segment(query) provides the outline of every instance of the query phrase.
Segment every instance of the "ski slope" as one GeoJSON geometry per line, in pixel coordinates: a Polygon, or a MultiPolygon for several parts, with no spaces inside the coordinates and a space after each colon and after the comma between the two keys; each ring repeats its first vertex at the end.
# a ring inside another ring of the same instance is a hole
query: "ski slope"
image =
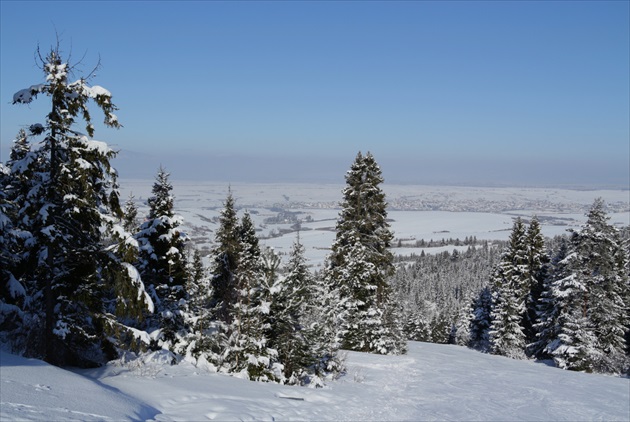
{"type": "Polygon", "coordinates": [[[141,364],[137,362],[125,365],[111,364],[103,368],[70,372],[39,362],[1,352],[0,357],[0,420],[153,420],[157,421],[250,420],[254,421],[335,420],[357,421],[446,420],[507,420],[626,421],[630,419],[630,379],[565,371],[530,361],[519,361],[483,354],[457,346],[411,342],[406,356],[380,356],[349,352],[347,356],[347,374],[323,389],[304,388],[252,382],[209,372],[185,362],[172,367],[159,354],[141,364]]]}

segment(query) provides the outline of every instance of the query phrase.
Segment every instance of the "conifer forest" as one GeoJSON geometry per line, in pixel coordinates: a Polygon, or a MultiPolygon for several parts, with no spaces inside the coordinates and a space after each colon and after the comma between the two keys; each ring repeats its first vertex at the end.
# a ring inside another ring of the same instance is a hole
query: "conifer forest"
{"type": "Polygon", "coordinates": [[[58,366],[95,367],[125,355],[158,350],[170,350],[174,364],[185,356],[220,372],[254,380],[284,384],[320,386],[344,373],[344,350],[387,355],[406,354],[408,340],[458,345],[509,358],[547,360],[560,369],[621,375],[630,374],[630,228],[611,225],[605,201],[595,197],[582,227],[554,237],[543,236],[539,219],[514,217],[508,240],[456,240],[463,248],[433,254],[395,255],[396,239],[389,222],[382,170],[371,152],[358,152],[347,171],[334,226],[334,237],[323,266],[315,271],[307,259],[298,231],[287,259],[261,243],[249,211],[240,209],[232,191],[224,198],[209,252],[203,255],[183,229],[168,169],[157,168],[146,215],[140,212],[136,198],[120,199],[118,174],[111,164],[117,152],[104,143],[94,140],[93,118],[102,118],[106,127],[121,128],[110,91],[91,82],[92,76],[72,80],[73,68],[56,46],[45,55],[37,51],[44,81],[15,92],[12,104],[23,107],[34,101],[45,102],[51,111],[24,128],[17,128],[9,159],[0,164],[0,340],[18,355],[39,358],[58,366]]]}

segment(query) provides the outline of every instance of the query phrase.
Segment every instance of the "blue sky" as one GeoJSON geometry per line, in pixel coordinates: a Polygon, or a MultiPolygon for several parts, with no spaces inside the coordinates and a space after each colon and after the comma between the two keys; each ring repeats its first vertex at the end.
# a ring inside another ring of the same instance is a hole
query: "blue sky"
{"type": "Polygon", "coordinates": [[[35,66],[34,54],[38,44],[46,53],[59,33],[62,49],[78,62],[77,76],[89,73],[100,57],[102,66],[93,82],[112,91],[123,130],[98,128],[95,137],[121,149],[120,176],[153,178],[156,165],[165,164],[176,178],[208,178],[218,180],[322,180],[343,182],[343,174],[359,150],[373,152],[388,181],[418,183],[629,184],[630,128],[630,56],[629,3],[624,1],[498,2],[409,2],[218,2],[196,1],[19,2],[1,1],[1,134],[2,160],[19,127],[42,120],[49,106],[42,97],[30,107],[10,105],[13,92],[44,80],[42,72],[35,66]]]}

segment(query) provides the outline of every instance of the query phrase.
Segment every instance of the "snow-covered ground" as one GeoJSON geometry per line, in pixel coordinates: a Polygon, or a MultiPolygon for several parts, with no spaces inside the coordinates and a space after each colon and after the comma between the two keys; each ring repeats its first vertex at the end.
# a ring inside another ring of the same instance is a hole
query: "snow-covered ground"
{"type": "Polygon", "coordinates": [[[144,364],[119,365],[111,364],[103,368],[71,372],[39,362],[0,352],[0,420],[116,420],[200,421],[207,420],[319,420],[379,421],[426,420],[551,420],[584,421],[589,420],[630,421],[630,380],[626,378],[570,372],[529,361],[519,361],[484,354],[457,346],[409,342],[409,354],[402,356],[380,356],[350,352],[347,358],[348,373],[322,390],[252,382],[205,371],[185,362],[173,367],[159,357],[146,360],[144,364]]]}

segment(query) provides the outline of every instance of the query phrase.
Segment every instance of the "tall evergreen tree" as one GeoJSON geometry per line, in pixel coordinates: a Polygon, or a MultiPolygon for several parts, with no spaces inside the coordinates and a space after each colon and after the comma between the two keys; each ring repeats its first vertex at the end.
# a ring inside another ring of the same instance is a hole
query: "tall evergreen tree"
{"type": "Polygon", "coordinates": [[[492,321],[491,317],[492,307],[492,293],[490,287],[487,286],[482,289],[474,300],[471,307],[470,326],[470,347],[484,351],[490,351],[490,341],[489,334],[492,321]]]}
{"type": "Polygon", "coordinates": [[[525,306],[526,310],[523,316],[523,325],[527,345],[536,341],[536,330],[534,327],[537,321],[538,310],[537,305],[544,289],[544,284],[547,277],[547,273],[549,258],[545,250],[545,243],[540,224],[537,217],[535,215],[530,222],[526,232],[527,266],[527,272],[529,276],[529,281],[526,286],[525,306]]]}
{"type": "Polygon", "coordinates": [[[559,329],[558,320],[561,310],[559,306],[560,296],[557,296],[560,291],[556,290],[557,286],[554,282],[563,279],[569,275],[567,271],[566,259],[569,254],[569,245],[567,237],[563,235],[556,251],[554,251],[543,284],[543,288],[536,305],[537,315],[536,322],[533,327],[536,332],[536,340],[528,346],[528,353],[533,356],[539,359],[548,359],[552,357],[548,352],[548,345],[559,336],[559,329]]]}
{"type": "Polygon", "coordinates": [[[31,136],[45,135],[40,147],[30,152],[23,148],[16,148],[12,159],[17,175],[33,170],[27,188],[28,194],[23,196],[18,218],[22,230],[30,232],[32,236],[25,259],[34,264],[21,276],[27,281],[31,302],[31,323],[26,327],[29,339],[26,344],[26,353],[57,364],[91,365],[112,356],[114,351],[110,336],[106,331],[115,322],[109,313],[108,304],[113,291],[114,278],[119,275],[130,282],[123,262],[105,246],[105,240],[115,228],[121,212],[117,193],[116,174],[109,163],[116,153],[101,142],[90,140],[94,132],[88,105],[91,99],[105,114],[104,125],[116,128],[120,127],[110,93],[102,87],[89,85],[85,77],[70,83],[73,67],[63,60],[58,45],[45,56],[38,55],[46,82],[19,91],[13,97],[13,103],[29,104],[39,95],[49,96],[52,110],[47,116],[45,124],[32,124],[29,129],[31,136]],[[74,126],[78,118],[83,118],[88,137],[75,130],[74,126]]]}
{"type": "Polygon", "coordinates": [[[229,325],[233,319],[233,309],[237,301],[237,281],[235,277],[241,250],[241,244],[239,240],[239,225],[233,197],[231,191],[227,197],[219,217],[219,226],[215,233],[215,245],[212,253],[213,257],[213,264],[210,270],[211,276],[212,295],[210,304],[215,319],[229,325]]]}
{"type": "Polygon", "coordinates": [[[241,351],[242,361],[251,380],[266,381],[278,381],[278,375],[274,372],[273,367],[277,360],[277,351],[270,347],[268,335],[270,329],[267,315],[269,314],[273,298],[265,294],[262,284],[264,276],[262,254],[251,217],[249,212],[245,212],[239,226],[239,240],[241,244],[237,270],[237,303],[236,312],[237,318],[231,332],[238,333],[238,345],[241,351]]]}
{"type": "Polygon", "coordinates": [[[490,339],[491,349],[493,353],[515,358],[520,358],[524,356],[525,340],[525,335],[523,327],[523,315],[526,310],[526,299],[530,289],[531,280],[528,269],[528,256],[526,242],[526,230],[521,218],[516,218],[507,247],[503,254],[500,262],[497,266],[491,282],[493,299],[491,316],[490,339]]]}
{"type": "Polygon", "coordinates": [[[280,264],[280,258],[270,250],[263,254],[265,274],[263,287],[269,296],[271,305],[269,315],[269,326],[268,330],[269,346],[278,351],[278,360],[282,364],[285,383],[296,384],[304,381],[308,367],[315,363],[315,348],[309,345],[309,341],[315,342],[317,338],[309,338],[304,326],[307,307],[312,306],[313,302],[311,289],[312,277],[307,267],[304,255],[304,247],[297,238],[291,249],[288,262],[285,268],[286,277],[281,277],[277,274],[280,264]]]}
{"type": "Polygon", "coordinates": [[[559,366],[571,369],[608,372],[621,372],[628,365],[626,352],[625,333],[629,318],[628,305],[625,300],[628,294],[627,256],[623,247],[618,229],[608,223],[604,201],[598,197],[588,213],[585,225],[571,236],[571,252],[566,259],[568,276],[555,282],[557,305],[560,309],[558,325],[560,334],[547,347],[559,366]]]}
{"type": "Polygon", "coordinates": [[[173,187],[169,181],[169,173],[160,167],[152,189],[153,194],[148,200],[149,214],[146,220],[140,227],[136,236],[139,246],[139,270],[143,281],[150,287],[155,303],[158,320],[149,323],[157,323],[162,330],[162,340],[167,341],[172,345],[176,340],[176,334],[184,328],[184,321],[182,311],[185,302],[188,298],[186,289],[188,274],[184,251],[186,236],[181,231],[182,218],[174,213],[174,199],[171,193],[173,187]]]}
{"type": "Polygon", "coordinates": [[[265,381],[279,381],[282,375],[277,365],[277,352],[269,347],[268,330],[268,317],[271,305],[262,285],[264,274],[260,246],[250,214],[246,212],[239,223],[237,216],[233,197],[230,191],[219,218],[219,227],[215,233],[215,247],[213,251],[213,265],[211,269],[211,291],[210,306],[217,328],[210,345],[213,352],[211,357],[220,371],[242,374],[252,380],[265,381]]]}
{"type": "Polygon", "coordinates": [[[405,347],[402,337],[402,325],[394,324],[395,314],[391,308],[389,279],[393,274],[393,257],[389,249],[393,237],[387,218],[385,196],[379,185],[383,182],[381,171],[373,156],[369,153],[364,156],[359,152],[346,177],[346,187],[343,192],[344,199],[336,228],[336,238],[328,259],[326,278],[332,290],[338,289],[342,305],[339,309],[342,323],[339,333],[343,347],[359,351],[387,354],[394,353],[404,353],[405,347]]]}

